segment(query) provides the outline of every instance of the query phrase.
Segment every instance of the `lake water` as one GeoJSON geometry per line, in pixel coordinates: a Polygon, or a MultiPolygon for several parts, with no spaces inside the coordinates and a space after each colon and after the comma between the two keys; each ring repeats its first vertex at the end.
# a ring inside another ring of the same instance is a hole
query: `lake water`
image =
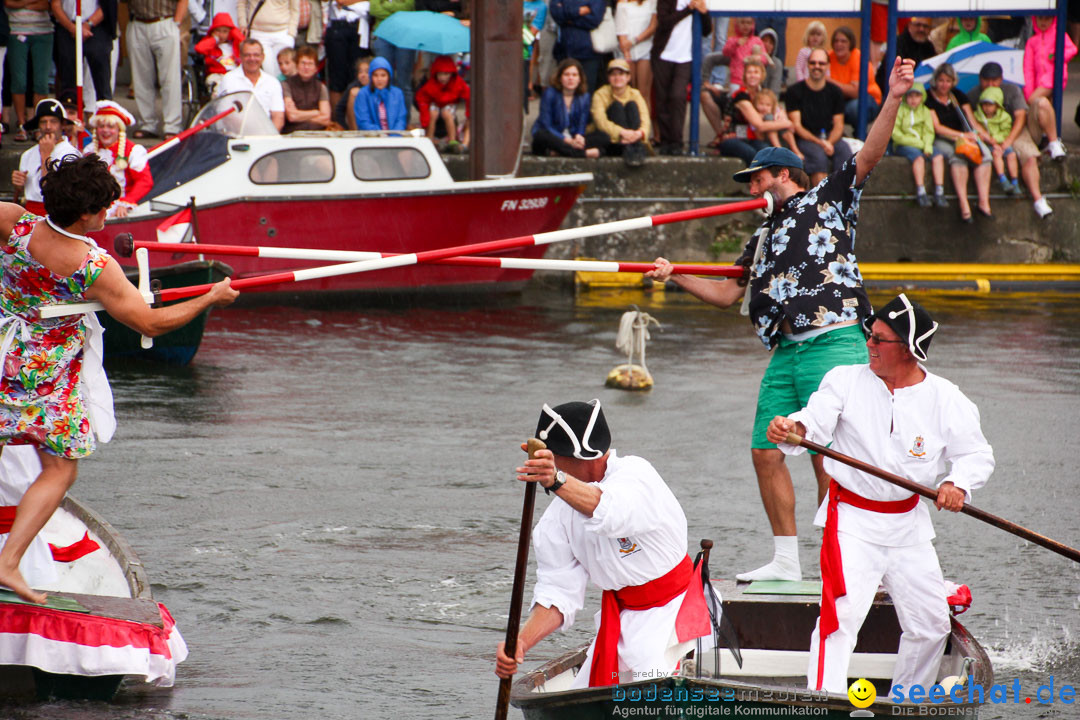
{"type": "MultiPolygon", "coordinates": [[[[0,708],[0,715],[21,720],[132,718],[198,719],[347,718],[486,718],[492,715],[497,687],[491,657],[504,631],[523,493],[512,473],[544,403],[601,397],[618,450],[650,458],[685,506],[692,542],[713,538],[712,574],[724,577],[765,563],[772,548],[747,449],[757,387],[768,356],[742,317],[702,305],[681,293],[588,295],[575,302],[551,292],[536,292],[479,306],[408,306],[342,311],[267,307],[215,311],[202,348],[189,369],[136,365],[111,367],[119,427],[115,439],[82,464],[74,494],[116,525],[141,555],[159,599],[171,609],[191,649],[172,690],[126,688],[114,704],[61,703],[0,708]],[[622,359],[613,347],[620,314],[635,302],[664,324],[652,332],[647,358],[657,386],[644,394],[605,389],[602,380],[622,359]]],[[[974,496],[975,505],[1076,547],[1079,543],[1075,437],[1080,423],[1080,304],[1075,297],[916,294],[943,325],[932,346],[930,369],[956,382],[979,407],[999,464],[991,482],[974,496]]],[[[999,681],[1020,677],[1027,692],[1055,677],[1057,684],[1080,684],[1080,569],[1071,561],[964,516],[936,515],[937,548],[947,578],[971,585],[975,604],[962,620],[989,650],[999,681]]],[[[816,575],[817,533],[811,531],[815,491],[808,461],[793,460],[804,572],[816,575]]],[[[576,627],[541,643],[526,662],[531,666],[588,640],[599,594],[593,593],[576,627]]],[[[981,717],[1080,717],[1074,707],[1026,708],[990,705],[981,717]]],[[[550,500],[539,494],[537,517],[550,500]]]]}

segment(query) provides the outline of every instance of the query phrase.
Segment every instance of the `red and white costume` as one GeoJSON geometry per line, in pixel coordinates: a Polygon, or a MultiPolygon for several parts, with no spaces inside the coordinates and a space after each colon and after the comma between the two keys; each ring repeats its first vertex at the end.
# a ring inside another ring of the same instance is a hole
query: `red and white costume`
{"type": "MultiPolygon", "coordinates": [[[[126,139],[125,127],[135,124],[135,118],[121,106],[111,101],[101,101],[97,105],[94,115],[90,118],[90,126],[96,128],[99,122],[113,122],[119,125],[118,140],[105,147],[100,146],[95,132],[93,141],[87,146],[85,154],[96,154],[109,165],[110,172],[120,185],[122,196],[117,202],[133,207],[149,192],[153,185],[153,179],[148,165],[146,148],[126,139]]],[[[109,217],[114,215],[115,204],[110,210],[109,217]]]]}
{"type": "Polygon", "coordinates": [[[586,660],[574,681],[573,688],[615,684],[611,671],[590,683],[592,671],[598,644],[605,632],[600,626],[614,620],[617,637],[617,658],[608,659],[618,670],[618,683],[670,675],[698,637],[710,638],[710,624],[698,573],[687,567],[687,520],[677,500],[651,464],[638,456],[619,457],[612,448],[604,477],[598,484],[603,496],[590,519],[559,498],[555,497],[533,532],[537,561],[537,578],[532,604],[558,608],[564,617],[563,630],[570,627],[583,606],[589,581],[603,589],[610,616],[602,610],[595,617],[600,636],[590,647],[586,660]],[[619,603],[620,611],[608,603],[619,603]]]}
{"type": "MultiPolygon", "coordinates": [[[[835,483],[817,513],[814,524],[826,528],[822,557],[823,596],[821,616],[811,638],[808,687],[839,693],[847,692],[849,663],[859,631],[880,583],[890,593],[903,631],[893,674],[893,685],[933,685],[950,628],[945,585],[933,544],[934,533],[927,505],[910,492],[826,457],[825,466],[835,483]],[[826,637],[823,649],[818,642],[822,632],[826,637]]],[[[805,425],[807,439],[860,459],[933,489],[948,480],[967,494],[985,484],[995,465],[992,449],[981,432],[978,408],[952,383],[927,371],[922,382],[892,391],[865,365],[840,366],[828,372],[804,409],[788,417],[805,425]]],[[[805,449],[782,443],[778,446],[785,454],[800,454],[805,449]]]]}

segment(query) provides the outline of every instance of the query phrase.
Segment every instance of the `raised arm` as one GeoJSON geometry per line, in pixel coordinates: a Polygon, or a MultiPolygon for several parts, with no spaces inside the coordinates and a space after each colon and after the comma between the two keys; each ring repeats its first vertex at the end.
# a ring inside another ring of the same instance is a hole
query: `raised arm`
{"type": "Polygon", "coordinates": [[[861,185],[882,157],[890,139],[899,107],[906,93],[913,86],[914,61],[897,57],[889,77],[889,91],[880,112],[872,125],[862,148],[856,155],[856,185],[861,185]]]}

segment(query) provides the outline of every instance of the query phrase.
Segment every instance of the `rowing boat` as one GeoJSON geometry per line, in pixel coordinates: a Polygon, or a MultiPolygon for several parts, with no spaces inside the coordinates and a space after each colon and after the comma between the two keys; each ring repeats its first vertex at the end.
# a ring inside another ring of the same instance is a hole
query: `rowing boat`
{"type": "MultiPolygon", "coordinates": [[[[17,700],[78,699],[107,700],[113,697],[124,681],[172,687],[177,664],[187,657],[187,648],[167,608],[154,600],[147,574],[134,550],[114,528],[90,508],[68,495],[39,535],[49,543],[57,578],[52,582],[37,584],[50,595],[45,607],[24,602],[6,590],[0,590],[0,698],[17,700]]],[[[37,460],[29,446],[7,447],[0,462],[7,473],[15,456],[29,451],[31,463],[37,460]]]]}
{"type": "MultiPolygon", "coordinates": [[[[856,709],[848,696],[806,689],[809,642],[819,611],[820,583],[739,583],[717,580],[712,583],[723,599],[723,610],[736,631],[742,660],[741,668],[729,648],[708,651],[684,663],[674,676],[598,688],[570,689],[571,682],[586,656],[586,647],[571,651],[518,678],[513,687],[510,703],[521,709],[526,720],[592,720],[633,717],[669,719],[723,717],[808,717],[836,719],[853,717],[925,715],[927,708],[910,702],[894,703],[889,699],[890,683],[901,631],[892,601],[880,591],[861,630],[849,670],[852,681],[863,677],[874,684],[878,699],[866,709],[856,709]]],[[[988,689],[993,683],[993,669],[985,650],[954,617],[947,647],[938,672],[937,681],[969,671],[968,682],[988,689]]],[[[967,693],[956,693],[964,702],[935,704],[933,714],[977,718],[979,701],[967,702],[967,693]]]]}

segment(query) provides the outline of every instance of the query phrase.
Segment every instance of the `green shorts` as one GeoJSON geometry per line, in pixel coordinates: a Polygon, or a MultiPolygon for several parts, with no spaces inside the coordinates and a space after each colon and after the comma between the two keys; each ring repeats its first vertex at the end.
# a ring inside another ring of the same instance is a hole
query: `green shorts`
{"type": "Polygon", "coordinates": [[[816,391],[824,375],[835,366],[868,363],[868,354],[865,338],[860,326],[856,324],[820,334],[805,341],[797,342],[782,338],[772,354],[772,358],[761,382],[752,438],[752,448],[776,448],[775,444],[766,440],[766,429],[775,416],[787,416],[805,407],[811,394],[816,391]]]}

